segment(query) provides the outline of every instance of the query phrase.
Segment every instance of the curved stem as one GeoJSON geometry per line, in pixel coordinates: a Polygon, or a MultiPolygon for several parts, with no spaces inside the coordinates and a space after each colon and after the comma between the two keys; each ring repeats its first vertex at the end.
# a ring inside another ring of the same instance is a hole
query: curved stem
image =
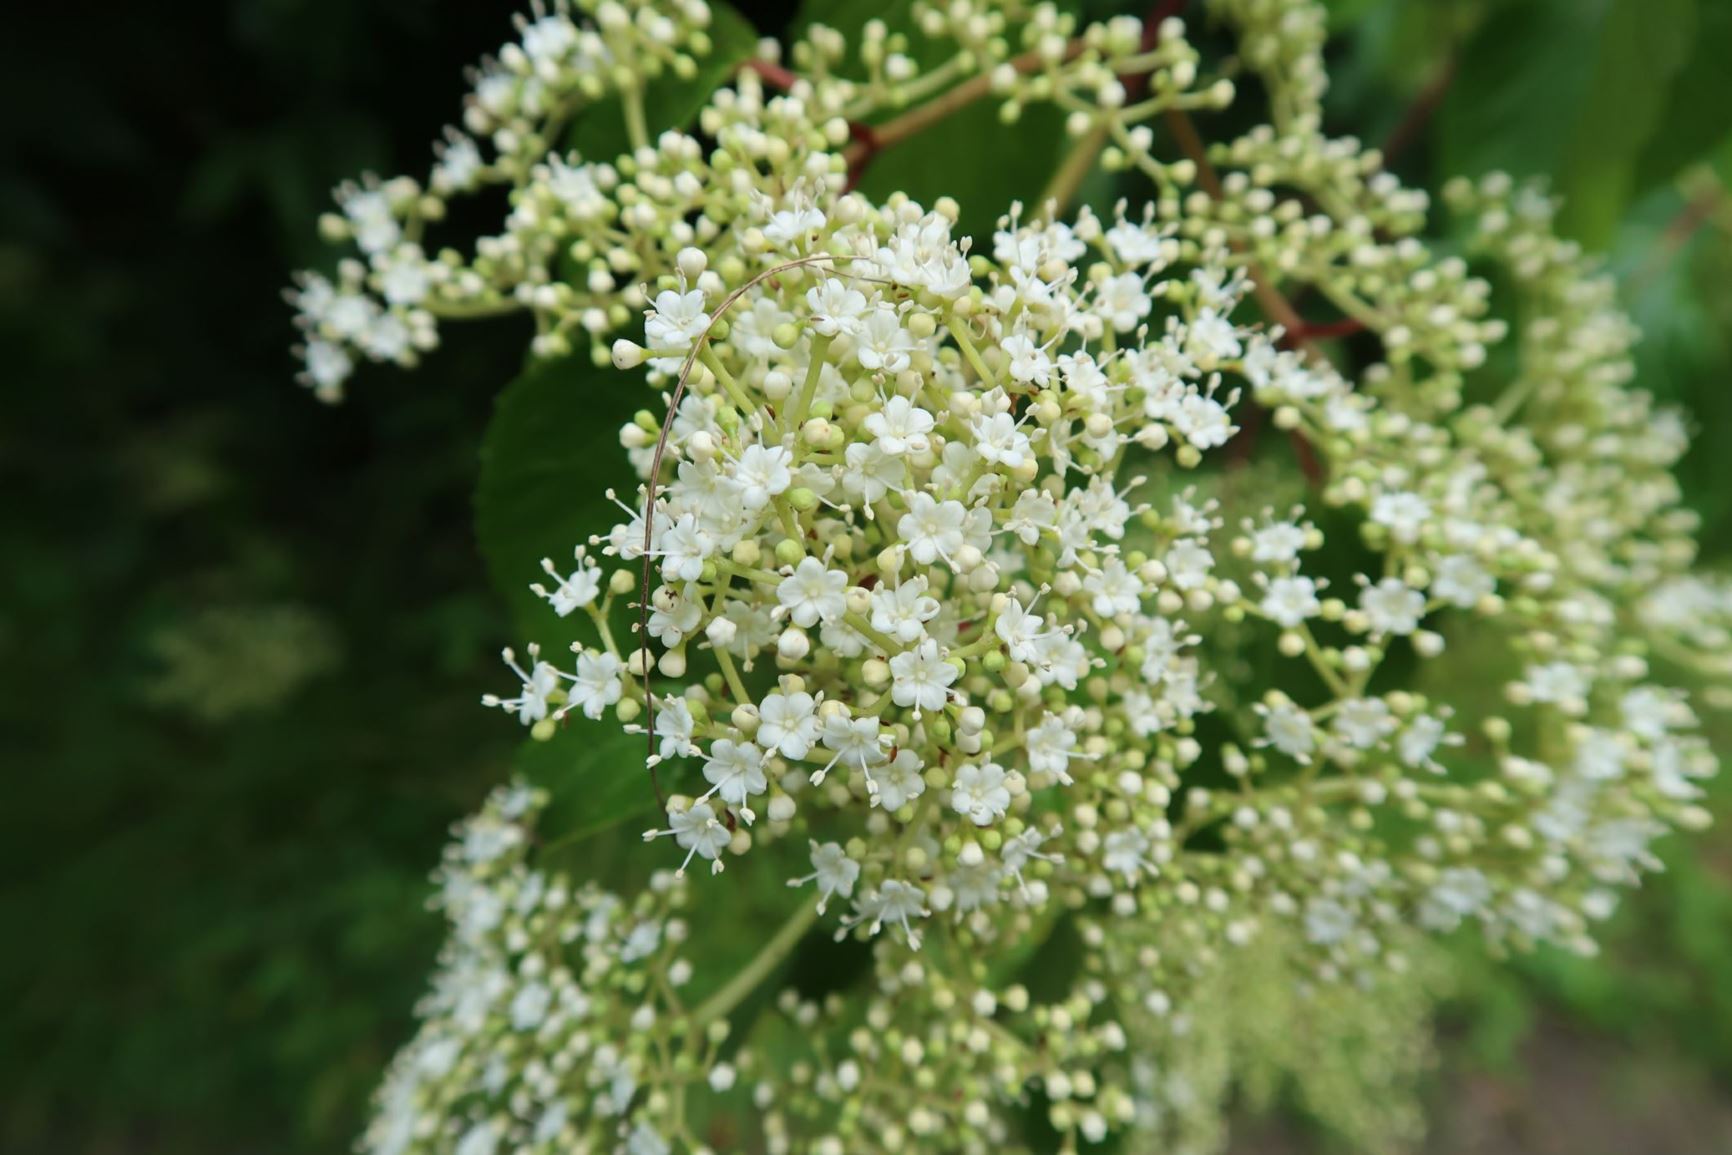
{"type": "Polygon", "coordinates": [[[816,903],[803,903],[756,955],[720,989],[703,1002],[693,1014],[691,1021],[693,1032],[700,1031],[711,1022],[728,1014],[753,991],[786,956],[812,926],[818,915],[816,903]]]}

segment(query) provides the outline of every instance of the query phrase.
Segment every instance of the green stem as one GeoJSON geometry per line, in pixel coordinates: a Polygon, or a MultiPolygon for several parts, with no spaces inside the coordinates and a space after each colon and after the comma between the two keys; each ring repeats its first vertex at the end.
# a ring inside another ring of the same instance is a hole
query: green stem
{"type": "Polygon", "coordinates": [[[804,423],[814,397],[832,338],[825,335],[818,335],[813,339],[810,349],[810,360],[807,373],[793,406],[787,411],[787,431],[797,432],[804,423]]]}
{"type": "Polygon", "coordinates": [[[628,139],[634,152],[649,147],[649,137],[646,122],[642,91],[638,86],[626,87],[622,92],[622,104],[628,139]]]}
{"type": "Polygon", "coordinates": [[[952,323],[947,327],[967,360],[974,370],[985,388],[989,390],[996,385],[994,376],[984,363],[979,353],[965,331],[965,325],[952,323]]]}
{"type": "Polygon", "coordinates": [[[887,655],[899,654],[903,648],[885,634],[874,628],[863,614],[853,611],[846,611],[844,618],[844,622],[867,638],[887,655]]]}
{"type": "Polygon", "coordinates": [[[700,1031],[711,1022],[728,1014],[754,990],[787,955],[811,927],[818,913],[816,904],[808,902],[801,905],[774,936],[764,945],[756,956],[719,990],[698,1007],[690,1020],[693,1033],[700,1031]]]}
{"type": "Polygon", "coordinates": [[[729,653],[718,647],[713,651],[726,683],[738,703],[742,705],[752,704],[752,698],[747,692],[729,653]]]}
{"type": "Polygon", "coordinates": [[[1094,167],[1095,162],[1111,134],[1112,122],[1110,117],[1103,117],[1070,151],[1043,191],[1039,204],[1052,204],[1052,211],[1055,218],[1063,215],[1082,184],[1094,167]]]}
{"type": "Polygon", "coordinates": [[[725,392],[739,411],[742,418],[749,420],[757,410],[757,406],[745,393],[708,344],[704,344],[701,353],[701,359],[714,375],[725,392]]]}

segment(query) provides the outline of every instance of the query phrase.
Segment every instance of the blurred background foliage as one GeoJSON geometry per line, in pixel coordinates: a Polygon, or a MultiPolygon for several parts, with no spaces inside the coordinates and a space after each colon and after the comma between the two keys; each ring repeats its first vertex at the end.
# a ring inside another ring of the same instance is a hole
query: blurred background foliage
{"type": "MultiPolygon", "coordinates": [[[[369,373],[342,409],[320,408],[291,384],[284,271],[322,260],[312,224],[334,182],[361,170],[420,171],[436,131],[455,116],[466,66],[509,34],[510,0],[187,0],[170,6],[10,6],[0,20],[0,329],[8,364],[0,439],[0,729],[7,791],[0,809],[0,980],[7,1045],[0,1053],[0,1146],[14,1152],[345,1150],[381,1064],[404,1035],[441,929],[420,907],[443,831],[502,774],[517,734],[475,706],[510,630],[475,548],[470,507],[482,430],[526,335],[508,323],[450,332],[446,348],[417,374],[369,373]]],[[[1396,170],[1415,185],[1495,167],[1548,178],[1573,200],[1563,223],[1583,243],[1605,252],[1646,338],[1638,351],[1643,385],[1693,412],[1700,439],[1680,472],[1712,560],[1732,557],[1732,22],[1724,0],[1334,0],[1330,129],[1390,142],[1396,170]]],[[[1619,920],[1601,960],[1537,957],[1503,968],[1462,950],[1448,1071],[1437,1094],[1445,1141],[1489,1094],[1499,1120],[1597,1084],[1548,1078],[1588,1053],[1689,1086],[1703,1128],[1723,1123],[1732,1074],[1732,838],[1717,832],[1667,848],[1668,869],[1619,920]]],[[[882,177],[916,179],[966,155],[976,184],[998,155],[968,141],[909,143],[882,177]]],[[[1667,1107],[1678,1146],[1618,1147],[1618,1126],[1587,1127],[1574,1150],[1707,1150],[1667,1107]]],[[[768,34],[796,19],[792,1],[741,7],[768,34]]],[[[1242,1139],[1244,1150],[1288,1150],[1290,1127],[1242,1139]]],[[[1482,1133],[1455,1150],[1551,1150],[1549,1139],[1499,1148],[1482,1133]]]]}

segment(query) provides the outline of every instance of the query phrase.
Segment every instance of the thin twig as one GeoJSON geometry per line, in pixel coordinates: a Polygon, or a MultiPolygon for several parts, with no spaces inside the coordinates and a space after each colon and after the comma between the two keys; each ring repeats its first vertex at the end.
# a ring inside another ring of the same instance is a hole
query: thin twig
{"type": "MultiPolygon", "coordinates": [[[[1283,329],[1285,340],[1319,358],[1323,355],[1312,346],[1314,330],[1275,286],[1260,266],[1253,260],[1247,262],[1247,272],[1254,296],[1269,319],[1283,329]]],[[[1181,108],[1168,109],[1166,117],[1169,128],[1181,149],[1196,164],[1198,181],[1211,198],[1219,201],[1224,199],[1224,188],[1192,120],[1181,108]]],[[[1302,473],[1314,487],[1324,480],[1321,465],[1309,443],[1295,430],[1290,433],[1302,473]]]]}
{"type": "Polygon", "coordinates": [[[1448,56],[1433,76],[1417,94],[1400,121],[1385,140],[1380,150],[1386,165],[1412,145],[1424,131],[1454,81],[1457,71],[1457,65],[1454,56],[1448,56]]]}
{"type": "MultiPolygon", "coordinates": [[[[924,103],[881,125],[850,124],[854,139],[843,152],[852,187],[878,154],[987,96],[992,90],[992,71],[978,74],[924,103]]],[[[1014,58],[1008,62],[1018,73],[1026,74],[1041,70],[1047,58],[1037,49],[1014,58]]],[[[1084,50],[1081,39],[1068,43],[1060,61],[1068,61],[1084,50]]]]}

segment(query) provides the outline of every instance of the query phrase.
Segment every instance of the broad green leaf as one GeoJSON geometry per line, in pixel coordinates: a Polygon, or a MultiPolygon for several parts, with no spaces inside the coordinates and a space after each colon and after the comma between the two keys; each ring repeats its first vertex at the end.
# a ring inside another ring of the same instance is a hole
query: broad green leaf
{"type": "Polygon", "coordinates": [[[1548,176],[1567,202],[1560,225],[1571,235],[1595,248],[1607,245],[1637,184],[1637,165],[1662,123],[1670,84],[1684,67],[1690,52],[1697,0],[1539,0],[1499,7],[1463,48],[1457,78],[1437,118],[1437,140],[1443,172],[1475,175],[1499,168],[1518,176],[1548,176]]]}
{"type": "Polygon", "coordinates": [[[1598,34],[1613,0],[1540,0],[1534,3],[1502,5],[1463,47],[1455,80],[1436,117],[1441,172],[1474,176],[1499,169],[1520,176],[1549,175],[1561,170],[1578,111],[1591,85],[1590,64],[1597,52],[1598,34]]]}
{"type": "MultiPolygon", "coordinates": [[[[663,131],[688,128],[713,93],[730,79],[739,65],[753,54],[758,38],[754,27],[728,4],[711,0],[711,52],[698,60],[696,74],[684,80],[668,72],[649,84],[644,95],[645,121],[651,141],[663,131]]],[[[621,99],[613,97],[591,106],[572,126],[566,143],[585,159],[610,161],[631,151],[621,99]]]]}
{"type": "Polygon", "coordinates": [[[875,157],[859,185],[861,192],[879,201],[900,190],[928,208],[941,196],[954,196],[961,208],[957,233],[976,238],[976,248],[987,248],[997,219],[1019,199],[1033,212],[1048,182],[1063,160],[1067,143],[1058,110],[1045,105],[1028,108],[1016,125],[1001,124],[997,103],[990,96],[875,157]]]}
{"type": "Polygon", "coordinates": [[[643,735],[628,734],[611,715],[595,721],[575,715],[568,718],[558,733],[548,741],[525,740],[514,760],[514,772],[549,792],[551,799],[540,826],[545,843],[555,851],[568,848],[629,819],[642,818],[653,822],[659,806],[646,765],[647,745],[643,735]]]}
{"type": "Polygon", "coordinates": [[[539,641],[555,657],[574,639],[595,643],[594,627],[582,612],[561,620],[528,587],[542,578],[541,559],[551,558],[568,573],[574,548],[614,525],[622,513],[604,497],[608,487],[619,487],[629,501],[633,477],[618,439],[619,430],[650,397],[635,377],[595,366],[581,354],[531,366],[501,393],[483,443],[475,507],[477,538],[491,578],[507,602],[515,625],[525,639],[539,641]]]}
{"type": "Polygon", "coordinates": [[[1610,243],[1637,184],[1637,164],[1662,121],[1668,85],[1688,58],[1697,0],[1614,0],[1602,26],[1591,88],[1578,112],[1569,160],[1561,175],[1561,189],[1568,198],[1560,218],[1560,229],[1592,247],[1602,249],[1610,243]]]}
{"type": "Polygon", "coordinates": [[[1719,0],[1699,1],[1694,28],[1690,30],[1690,55],[1671,83],[1662,115],[1637,165],[1637,193],[1669,180],[1689,165],[1712,155],[1732,131],[1732,9],[1732,5],[1719,0]]]}

